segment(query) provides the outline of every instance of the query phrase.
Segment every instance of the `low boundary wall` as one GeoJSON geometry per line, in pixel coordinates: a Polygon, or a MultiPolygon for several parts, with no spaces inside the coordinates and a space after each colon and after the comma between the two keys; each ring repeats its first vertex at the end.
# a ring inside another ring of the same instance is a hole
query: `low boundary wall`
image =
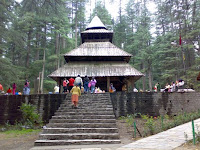
{"type": "MultiPolygon", "coordinates": [[[[193,93],[166,93],[144,92],[117,92],[110,94],[113,106],[114,112],[116,117],[125,116],[129,114],[141,113],[142,114],[148,114],[152,116],[166,115],[175,115],[186,112],[191,112],[195,111],[200,110],[200,93],[195,92],[193,93]]],[[[4,124],[8,122],[13,124],[18,121],[22,118],[22,114],[19,110],[19,108],[23,102],[30,103],[36,106],[37,110],[36,111],[41,115],[44,122],[48,123],[51,118],[59,107],[63,100],[66,99],[66,94],[40,94],[38,95],[31,95],[27,96],[23,95],[0,95],[0,124],[4,124]]]]}
{"type": "Polygon", "coordinates": [[[19,121],[22,117],[22,115],[19,109],[22,103],[29,103],[35,105],[37,110],[36,111],[42,116],[42,120],[46,123],[48,123],[49,120],[55,112],[59,107],[61,103],[66,97],[66,95],[64,94],[41,94],[37,95],[27,95],[29,96],[21,95],[0,95],[0,124],[3,124],[8,123],[13,124],[17,121],[19,121]]]}
{"type": "Polygon", "coordinates": [[[156,116],[168,114],[166,115],[176,115],[185,112],[192,112],[196,111],[200,109],[200,93],[195,92],[189,93],[163,93],[157,92],[159,93],[153,92],[116,92],[111,94],[111,98],[115,115],[116,117],[125,116],[128,114],[136,114],[134,113],[148,114],[152,116],[156,116]]]}

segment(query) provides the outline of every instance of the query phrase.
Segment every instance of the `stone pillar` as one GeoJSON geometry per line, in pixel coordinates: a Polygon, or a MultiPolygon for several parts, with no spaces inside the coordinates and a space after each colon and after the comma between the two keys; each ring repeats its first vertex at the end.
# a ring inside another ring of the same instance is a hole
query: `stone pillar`
{"type": "Polygon", "coordinates": [[[107,77],[107,92],[109,92],[110,81],[110,77],[107,77]]]}

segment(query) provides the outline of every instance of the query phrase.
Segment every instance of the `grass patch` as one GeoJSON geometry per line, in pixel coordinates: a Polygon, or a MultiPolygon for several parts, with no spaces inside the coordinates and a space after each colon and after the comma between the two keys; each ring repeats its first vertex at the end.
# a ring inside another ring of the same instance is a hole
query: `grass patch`
{"type": "Polygon", "coordinates": [[[37,134],[42,130],[40,129],[35,129],[37,130],[33,129],[24,129],[20,130],[9,130],[1,132],[0,133],[1,136],[4,136],[4,138],[9,138],[18,137],[31,134],[37,134]]]}
{"type": "MultiPolygon", "coordinates": [[[[119,121],[124,122],[126,122],[127,126],[128,129],[130,133],[134,133],[134,129],[133,125],[135,121],[136,122],[137,130],[136,138],[140,137],[141,134],[143,137],[155,134],[166,130],[177,126],[185,123],[189,122],[198,118],[200,118],[200,110],[196,111],[198,112],[188,113],[186,113],[180,114],[176,116],[167,116],[169,115],[161,116],[156,116],[142,115],[141,113],[128,115],[127,116],[123,116],[119,118],[119,121]],[[137,134],[140,133],[140,135],[137,134]]],[[[198,141],[200,141],[200,135],[199,131],[196,133],[198,141]]],[[[133,136],[134,138],[134,135],[133,136]]]]}

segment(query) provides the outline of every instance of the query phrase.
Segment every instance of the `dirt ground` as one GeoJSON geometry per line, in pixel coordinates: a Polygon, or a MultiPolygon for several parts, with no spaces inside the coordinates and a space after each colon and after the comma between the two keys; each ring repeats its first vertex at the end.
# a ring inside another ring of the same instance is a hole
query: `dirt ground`
{"type": "Polygon", "coordinates": [[[33,133],[26,135],[12,136],[14,135],[8,135],[1,132],[0,135],[0,149],[3,150],[28,150],[34,146],[34,142],[38,137],[39,136],[38,133],[33,133]]]}
{"type": "MultiPolygon", "coordinates": [[[[38,139],[39,134],[38,133],[34,133],[26,135],[19,136],[7,135],[3,134],[5,133],[0,132],[0,149],[3,150],[28,150],[34,146],[34,142],[37,138],[38,139]]],[[[120,136],[120,138],[123,144],[127,144],[135,141],[136,140],[140,139],[142,137],[133,138],[134,133],[132,127],[128,126],[125,122],[121,120],[117,120],[117,125],[119,130],[120,136]]],[[[200,144],[193,146],[193,144],[189,143],[190,144],[185,144],[175,149],[176,150],[200,150],[200,144]]]]}

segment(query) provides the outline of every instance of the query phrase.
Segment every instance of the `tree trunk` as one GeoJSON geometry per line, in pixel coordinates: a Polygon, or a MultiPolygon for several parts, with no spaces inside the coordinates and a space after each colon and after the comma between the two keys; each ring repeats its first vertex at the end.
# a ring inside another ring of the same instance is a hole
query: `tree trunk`
{"type": "Polygon", "coordinates": [[[149,81],[149,90],[152,91],[152,73],[150,65],[148,69],[149,81]]]}
{"type": "Polygon", "coordinates": [[[45,48],[44,48],[43,61],[42,73],[41,78],[41,86],[40,89],[42,95],[43,93],[43,89],[44,81],[44,77],[45,63],[45,48]]]}
{"type": "MultiPolygon", "coordinates": [[[[36,49],[35,60],[39,60],[39,51],[40,53],[39,46],[39,40],[40,36],[38,32],[37,34],[36,32],[36,44],[35,42],[36,47],[35,45],[36,49]]],[[[35,94],[38,93],[38,88],[39,84],[38,83],[38,77],[36,76],[34,80],[34,92],[35,94]]],[[[39,32],[39,30],[37,31],[39,32]]]]}
{"type": "MultiPolygon", "coordinates": [[[[141,78],[143,79],[143,90],[145,93],[146,87],[146,70],[145,72],[145,76],[141,78]]],[[[144,64],[142,61],[142,70],[145,70],[144,64]]]]}
{"type": "Polygon", "coordinates": [[[119,10],[120,8],[119,12],[120,18],[120,24],[122,22],[122,18],[121,17],[122,15],[121,11],[122,13],[121,8],[121,0],[120,1],[120,6],[119,10]]]}
{"type": "Polygon", "coordinates": [[[29,61],[30,57],[30,52],[31,42],[31,38],[32,30],[29,30],[28,33],[28,39],[27,43],[28,41],[27,45],[27,49],[26,62],[26,67],[29,67],[29,63],[30,59],[29,61]]]}
{"type": "Polygon", "coordinates": [[[75,8],[76,6],[75,11],[76,11],[75,14],[75,49],[77,46],[77,26],[78,22],[77,18],[78,12],[77,13],[78,2],[76,0],[76,4],[75,8]]]}
{"type": "Polygon", "coordinates": [[[174,17],[172,11],[173,4],[174,3],[170,2],[170,17],[171,27],[171,31],[174,32],[174,30],[173,17],[174,17]]]}
{"type": "Polygon", "coordinates": [[[195,21],[196,13],[196,0],[195,0],[193,5],[192,12],[192,28],[193,26],[195,21]]]}
{"type": "MultiPolygon", "coordinates": [[[[64,37],[61,37],[62,45],[62,49],[64,49],[65,51],[66,47],[66,41],[64,37]]],[[[60,61],[60,66],[64,66],[64,62],[62,57],[60,61]]]]}
{"type": "Polygon", "coordinates": [[[92,5],[91,1],[93,0],[90,0],[90,20],[88,21],[91,21],[92,17],[92,5]]]}
{"type": "Polygon", "coordinates": [[[142,76],[143,84],[143,92],[145,92],[146,88],[146,76],[144,76],[143,78],[142,76]]]}
{"type": "MultiPolygon", "coordinates": [[[[37,51],[36,49],[35,60],[39,60],[39,51],[40,53],[39,46],[39,37],[40,39],[39,33],[36,33],[36,44],[35,42],[36,47],[37,51]]],[[[38,30],[38,32],[39,32],[39,31],[38,30]]]]}
{"type": "Polygon", "coordinates": [[[15,44],[13,42],[12,51],[12,62],[14,66],[15,64],[15,44]]]}
{"type": "Polygon", "coordinates": [[[45,62],[46,58],[45,60],[46,55],[45,57],[46,53],[45,55],[46,45],[46,37],[47,31],[46,22],[44,23],[45,27],[44,25],[44,30],[43,45],[43,64],[42,69],[41,80],[41,84],[40,88],[41,94],[43,94],[43,90],[44,80],[44,76],[45,66],[45,62]]]}
{"type": "Polygon", "coordinates": [[[55,53],[57,57],[56,65],[55,69],[57,70],[59,67],[59,45],[58,47],[59,43],[59,37],[58,33],[55,32],[55,53]]]}

